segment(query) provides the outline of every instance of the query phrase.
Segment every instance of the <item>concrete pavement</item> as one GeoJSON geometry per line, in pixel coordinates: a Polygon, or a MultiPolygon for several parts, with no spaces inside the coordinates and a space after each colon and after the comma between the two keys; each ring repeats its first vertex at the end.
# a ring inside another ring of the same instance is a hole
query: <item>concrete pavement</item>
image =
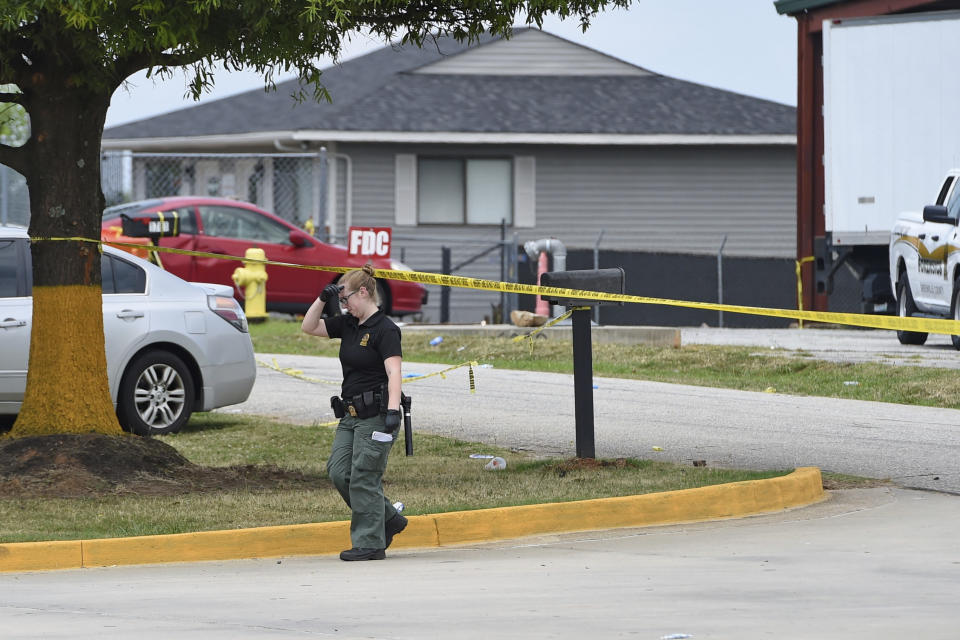
{"type": "Polygon", "coordinates": [[[695,640],[841,638],[848,640],[923,638],[946,640],[956,638],[960,594],[959,499],[945,494],[883,488],[837,492],[830,501],[780,514],[696,524],[543,536],[492,544],[446,548],[391,551],[383,562],[344,563],[330,556],[126,567],[0,575],[4,596],[0,602],[4,637],[84,640],[121,638],[162,639],[382,638],[395,640],[521,638],[632,638],[656,640],[672,634],[687,634],[695,640]]]}

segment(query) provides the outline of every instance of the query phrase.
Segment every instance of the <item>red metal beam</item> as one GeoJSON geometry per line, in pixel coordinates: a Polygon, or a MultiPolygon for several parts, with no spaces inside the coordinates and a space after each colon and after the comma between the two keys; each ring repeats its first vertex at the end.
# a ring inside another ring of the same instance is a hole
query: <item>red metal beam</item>
{"type": "MultiPolygon", "coordinates": [[[[816,214],[814,206],[813,185],[817,169],[815,165],[814,122],[817,110],[815,102],[814,81],[814,67],[817,63],[815,59],[813,41],[819,35],[811,34],[806,24],[809,20],[808,15],[797,15],[798,25],[798,53],[797,57],[798,87],[797,122],[797,194],[797,260],[813,255],[816,214]]],[[[813,272],[812,265],[808,264],[802,268],[803,309],[820,309],[814,305],[813,272]]],[[[822,176],[822,165],[819,174],[822,176]]]]}

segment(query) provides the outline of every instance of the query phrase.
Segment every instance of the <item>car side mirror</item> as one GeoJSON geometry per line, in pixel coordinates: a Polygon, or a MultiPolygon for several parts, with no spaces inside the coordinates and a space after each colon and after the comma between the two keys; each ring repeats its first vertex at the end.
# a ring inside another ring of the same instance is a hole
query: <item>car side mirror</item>
{"type": "Polygon", "coordinates": [[[946,207],[941,205],[926,205],[923,210],[923,219],[925,222],[944,223],[951,223],[956,224],[956,220],[950,218],[946,207]]]}
{"type": "Polygon", "coordinates": [[[308,240],[300,233],[294,230],[290,230],[289,235],[289,241],[296,247],[300,248],[308,245],[308,240]]]}

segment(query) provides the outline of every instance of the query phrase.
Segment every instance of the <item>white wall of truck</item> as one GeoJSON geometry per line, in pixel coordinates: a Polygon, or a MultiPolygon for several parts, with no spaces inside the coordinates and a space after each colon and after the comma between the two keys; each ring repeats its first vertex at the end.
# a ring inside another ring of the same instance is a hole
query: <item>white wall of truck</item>
{"type": "MultiPolygon", "coordinates": [[[[946,170],[960,165],[960,83],[955,70],[960,48],[960,12],[952,11],[827,21],[823,23],[824,163],[826,251],[846,261],[863,280],[870,272],[882,277],[884,289],[889,280],[886,248],[895,219],[904,209],[918,211],[931,202],[946,170]]],[[[865,304],[865,311],[894,311],[879,304],[874,309],[865,304]]]]}

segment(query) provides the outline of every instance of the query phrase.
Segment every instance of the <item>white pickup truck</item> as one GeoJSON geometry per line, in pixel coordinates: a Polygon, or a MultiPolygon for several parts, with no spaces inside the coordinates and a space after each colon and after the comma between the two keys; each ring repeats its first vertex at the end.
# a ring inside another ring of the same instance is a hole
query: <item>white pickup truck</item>
{"type": "MultiPolygon", "coordinates": [[[[921,214],[910,212],[900,214],[892,228],[889,249],[891,283],[896,297],[899,316],[946,318],[960,321],[960,234],[957,229],[960,218],[960,168],[948,171],[941,187],[935,204],[925,206],[921,214]]],[[[926,341],[928,333],[897,331],[901,344],[921,345],[926,341]]],[[[952,335],[953,346],[960,351],[960,336],[952,335]]]]}

